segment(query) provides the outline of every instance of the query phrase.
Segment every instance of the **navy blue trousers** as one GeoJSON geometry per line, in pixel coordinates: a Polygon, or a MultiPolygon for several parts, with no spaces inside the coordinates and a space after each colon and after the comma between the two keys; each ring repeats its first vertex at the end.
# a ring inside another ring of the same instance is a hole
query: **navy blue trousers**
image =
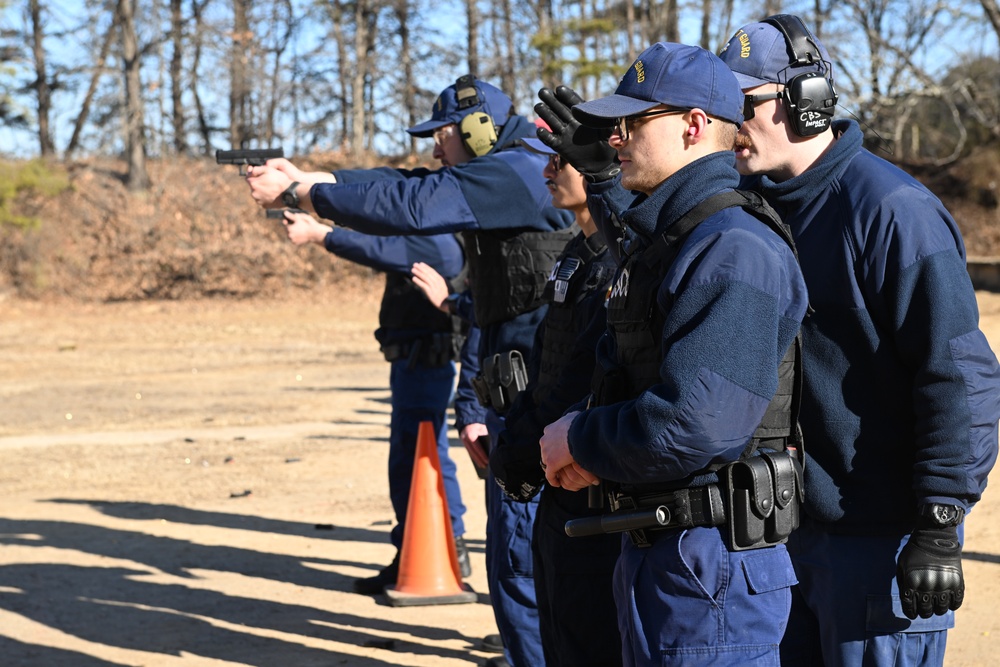
{"type": "Polygon", "coordinates": [[[793,589],[792,608],[787,631],[781,645],[782,664],[794,667],[801,665],[816,666],[929,667],[943,664],[948,629],[954,626],[954,612],[925,619],[910,620],[902,613],[895,574],[896,558],[910,535],[890,531],[874,536],[839,535],[830,532],[817,522],[803,517],[802,525],[791,534],[787,545],[799,582],[793,589]]]}
{"type": "MultiPolygon", "coordinates": [[[[491,471],[486,480],[487,527],[486,532],[486,561],[489,592],[499,633],[504,641],[506,658],[513,667],[542,667],[545,663],[541,640],[533,574],[532,534],[538,505],[538,497],[527,503],[516,502],[503,495],[491,471]]],[[[487,427],[494,444],[503,426],[502,418],[490,409],[487,415],[487,427]]]]}
{"type": "Polygon", "coordinates": [[[573,492],[546,485],[540,492],[533,543],[535,586],[541,635],[546,667],[614,667],[621,665],[622,653],[612,586],[613,574],[621,547],[621,534],[608,534],[583,537],[568,537],[565,532],[565,522],[571,519],[605,513],[606,509],[597,510],[588,508],[588,490],[573,492]]]}
{"type": "Polygon", "coordinates": [[[407,359],[392,361],[390,372],[391,406],[390,439],[388,470],[390,498],[397,521],[391,532],[391,542],[397,549],[401,548],[412,478],[419,425],[423,421],[433,422],[437,436],[437,448],[454,536],[462,536],[465,531],[463,518],[465,510],[456,473],[456,466],[449,454],[449,441],[447,434],[446,412],[453,392],[456,371],[454,363],[431,367],[416,364],[413,369],[407,368],[407,359]]]}
{"type": "Polygon", "coordinates": [[[755,665],[779,666],[779,644],[785,631],[791,603],[791,587],[796,581],[785,545],[733,553],[726,548],[720,529],[709,527],[660,531],[650,547],[637,547],[625,536],[615,575],[614,587],[623,646],[623,662],[625,666],[659,667],[674,665],[713,667],[755,665]]]}

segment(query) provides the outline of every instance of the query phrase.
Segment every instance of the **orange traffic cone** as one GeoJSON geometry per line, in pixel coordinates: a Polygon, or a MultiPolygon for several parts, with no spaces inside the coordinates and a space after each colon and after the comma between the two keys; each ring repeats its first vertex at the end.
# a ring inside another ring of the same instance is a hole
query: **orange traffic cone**
{"type": "Polygon", "coordinates": [[[395,586],[386,587],[385,593],[391,606],[408,606],[450,604],[476,602],[478,598],[475,592],[461,580],[437,447],[437,439],[432,421],[425,421],[420,423],[397,581],[395,586]]]}

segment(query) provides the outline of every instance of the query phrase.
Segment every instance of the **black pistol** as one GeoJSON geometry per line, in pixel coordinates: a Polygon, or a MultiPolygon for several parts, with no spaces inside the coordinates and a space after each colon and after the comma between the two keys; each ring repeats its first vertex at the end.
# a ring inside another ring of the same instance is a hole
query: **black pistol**
{"type": "Polygon", "coordinates": [[[268,159],[284,157],[282,146],[276,148],[250,149],[216,150],[216,162],[219,164],[231,164],[240,165],[240,176],[246,176],[245,166],[261,166],[265,164],[268,159]]]}

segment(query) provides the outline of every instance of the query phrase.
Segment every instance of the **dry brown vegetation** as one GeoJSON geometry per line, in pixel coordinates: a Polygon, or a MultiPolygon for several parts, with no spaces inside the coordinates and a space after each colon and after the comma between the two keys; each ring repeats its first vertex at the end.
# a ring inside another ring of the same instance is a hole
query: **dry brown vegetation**
{"type": "MultiPolygon", "coordinates": [[[[64,170],[70,187],[57,194],[40,195],[38,187],[21,188],[8,206],[13,215],[38,221],[32,226],[0,223],[0,295],[32,299],[66,298],[98,302],[155,299],[245,298],[303,295],[316,288],[369,289],[374,278],[372,272],[335,257],[315,246],[296,248],[285,240],[278,221],[268,220],[252,201],[236,167],[216,165],[212,159],[185,158],[151,163],[152,188],[144,194],[129,193],[124,184],[125,162],[108,158],[48,165],[54,171],[64,170]]],[[[946,202],[960,224],[970,256],[1000,256],[1000,148],[982,148],[950,168],[916,174],[946,202]]],[[[301,161],[305,167],[330,168],[348,165],[342,156],[330,154],[301,161]]]]}

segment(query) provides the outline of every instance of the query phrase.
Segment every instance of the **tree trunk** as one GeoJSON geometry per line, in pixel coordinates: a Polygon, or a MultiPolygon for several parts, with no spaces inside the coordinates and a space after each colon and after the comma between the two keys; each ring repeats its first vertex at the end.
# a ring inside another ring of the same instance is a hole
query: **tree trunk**
{"type": "Polygon", "coordinates": [[[140,64],[138,42],[133,17],[133,0],[118,0],[117,11],[122,40],[122,51],[124,67],[125,94],[124,109],[124,122],[127,169],[126,184],[129,189],[135,191],[144,190],[149,187],[150,181],[146,167],[144,120],[144,107],[140,76],[140,64]]]}
{"type": "MultiPolygon", "coordinates": [[[[501,18],[505,49],[500,79],[500,87],[512,100],[515,110],[519,105],[519,97],[517,83],[517,48],[515,44],[512,9],[510,0],[501,0],[501,18]]],[[[504,123],[503,119],[498,119],[500,124],[504,123]]]]}
{"type": "Polygon", "coordinates": [[[184,109],[182,97],[184,88],[182,67],[184,54],[183,31],[182,0],[170,0],[172,54],[170,64],[170,69],[173,142],[174,151],[178,154],[185,154],[188,149],[186,138],[184,109]]]}
{"type": "Polygon", "coordinates": [[[477,0],[465,0],[466,4],[467,22],[468,29],[467,34],[467,60],[469,73],[478,77],[479,73],[479,56],[478,52],[479,34],[481,26],[481,17],[477,3],[477,0]]]}
{"type": "Polygon", "coordinates": [[[351,105],[349,92],[351,89],[346,72],[351,68],[347,46],[344,34],[344,27],[346,12],[346,6],[344,0],[329,0],[325,5],[326,11],[331,27],[331,38],[336,50],[336,60],[339,70],[339,74],[334,85],[336,99],[340,112],[335,115],[340,121],[340,135],[338,143],[343,148],[349,148],[349,142],[351,123],[349,112],[351,105]]]}
{"type": "Polygon", "coordinates": [[[41,16],[42,8],[39,0],[30,0],[29,5],[33,35],[33,53],[36,76],[35,86],[37,101],[38,132],[40,155],[46,157],[53,155],[55,151],[49,124],[49,118],[51,110],[51,91],[48,78],[44,45],[44,29],[41,16]]]}
{"type": "Polygon", "coordinates": [[[711,45],[711,32],[710,28],[713,15],[713,5],[712,0],[703,0],[702,5],[701,28],[699,45],[706,50],[714,51],[711,45]]]}
{"type": "Polygon", "coordinates": [[[193,27],[192,34],[193,47],[190,84],[195,107],[199,134],[201,138],[201,153],[206,156],[210,156],[212,151],[211,136],[212,130],[208,123],[197,85],[203,41],[202,26],[203,26],[202,13],[205,7],[211,0],[203,0],[199,4],[198,0],[192,0],[192,23],[193,27]]]}
{"type": "Polygon", "coordinates": [[[666,7],[667,5],[664,28],[664,39],[668,42],[680,42],[679,21],[679,13],[677,0],[667,0],[666,7]]]}
{"type": "Polygon", "coordinates": [[[350,115],[351,119],[350,150],[354,156],[360,156],[364,149],[365,93],[365,85],[366,55],[368,42],[367,35],[367,28],[368,0],[356,0],[354,17],[355,23],[354,56],[354,65],[351,77],[351,104],[350,115]]]}
{"type": "Polygon", "coordinates": [[[997,0],[979,0],[989,21],[997,35],[999,41],[1000,39],[1000,4],[998,4],[997,0]]]}
{"type": "Polygon", "coordinates": [[[249,117],[249,45],[253,37],[249,27],[248,13],[252,0],[233,0],[234,24],[232,38],[232,47],[230,59],[231,84],[230,93],[230,140],[233,147],[242,147],[251,139],[249,117]]]}
{"type": "Polygon", "coordinates": [[[106,32],[97,61],[94,67],[88,89],[81,104],[80,111],[75,121],[71,138],[65,152],[66,157],[70,158],[75,152],[78,147],[82,130],[88,119],[92,101],[98,86],[98,81],[103,72],[110,48],[118,28],[118,17],[114,15],[106,32]]]}
{"type": "MultiPolygon", "coordinates": [[[[416,106],[416,87],[415,87],[413,62],[410,51],[411,47],[410,36],[410,0],[395,0],[394,7],[399,28],[400,46],[400,63],[403,74],[402,91],[402,103],[406,117],[407,127],[411,127],[417,123],[421,115],[416,106]]],[[[409,153],[415,153],[417,148],[416,138],[408,135],[409,153]]]]}
{"type": "Polygon", "coordinates": [[[634,3],[630,0],[626,4],[625,24],[627,49],[625,57],[627,63],[632,63],[638,54],[636,48],[636,43],[638,35],[638,29],[636,12],[634,3]]]}
{"type": "Polygon", "coordinates": [[[379,8],[375,0],[366,17],[366,45],[364,57],[364,91],[365,95],[364,114],[364,148],[369,153],[374,151],[375,119],[376,114],[374,82],[381,78],[376,59],[376,42],[378,34],[378,28],[379,8]]]}
{"type": "Polygon", "coordinates": [[[280,37],[275,40],[273,68],[270,79],[271,85],[270,98],[267,106],[266,115],[263,121],[263,138],[268,147],[274,144],[277,110],[281,94],[282,58],[292,39],[294,30],[293,11],[290,0],[282,0],[274,3],[272,24],[275,30],[282,31],[280,37]]]}

